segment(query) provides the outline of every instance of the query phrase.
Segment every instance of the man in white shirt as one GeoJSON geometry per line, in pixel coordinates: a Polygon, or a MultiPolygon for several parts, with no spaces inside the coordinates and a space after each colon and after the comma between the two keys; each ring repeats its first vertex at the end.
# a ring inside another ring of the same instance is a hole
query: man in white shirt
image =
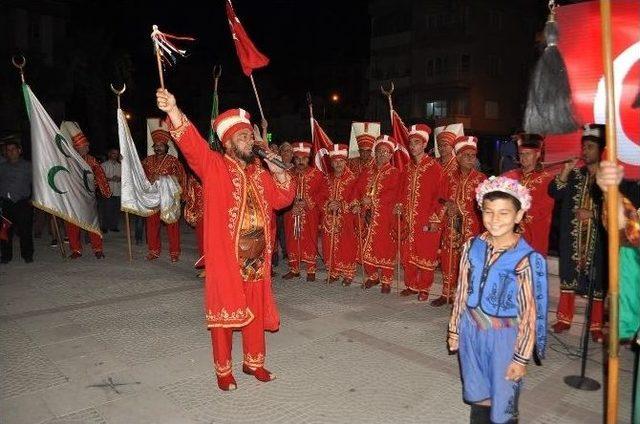
{"type": "Polygon", "coordinates": [[[121,199],[121,171],[120,154],[118,148],[113,148],[108,151],[108,159],[101,164],[107,178],[108,183],[112,193],[111,197],[104,199],[104,221],[102,224],[105,230],[117,232],[119,231],[121,199]]]}

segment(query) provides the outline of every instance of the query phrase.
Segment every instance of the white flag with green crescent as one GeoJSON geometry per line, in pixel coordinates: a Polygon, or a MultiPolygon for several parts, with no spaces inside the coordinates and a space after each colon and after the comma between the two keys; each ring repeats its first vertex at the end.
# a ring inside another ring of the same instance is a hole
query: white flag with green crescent
{"type": "Polygon", "coordinates": [[[63,137],[60,131],[27,84],[23,84],[23,93],[30,122],[33,178],[33,205],[80,227],[88,231],[101,235],[98,218],[95,191],[94,175],[90,167],[75,150],[72,146],[71,142],[63,137]]]}

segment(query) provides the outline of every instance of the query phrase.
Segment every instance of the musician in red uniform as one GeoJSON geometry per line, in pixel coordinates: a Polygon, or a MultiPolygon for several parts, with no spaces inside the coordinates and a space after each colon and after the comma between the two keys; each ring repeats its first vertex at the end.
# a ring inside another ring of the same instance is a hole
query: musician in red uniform
{"type": "MultiPolygon", "coordinates": [[[[434,132],[438,149],[439,155],[438,161],[442,167],[441,192],[441,203],[444,204],[450,197],[450,188],[457,173],[459,166],[455,154],[455,144],[458,137],[463,135],[463,125],[458,123],[436,128],[434,132]]],[[[445,293],[445,287],[447,292],[453,283],[449,280],[454,277],[453,268],[459,267],[455,254],[462,246],[458,246],[458,234],[455,228],[455,221],[454,216],[445,215],[443,210],[441,216],[442,222],[439,260],[441,268],[443,280],[443,291],[440,297],[430,302],[434,306],[440,306],[454,299],[445,293]]]]}
{"type": "MultiPolygon", "coordinates": [[[[243,372],[263,382],[272,381],[276,376],[264,367],[266,350],[264,332],[278,330],[279,317],[271,289],[270,265],[272,249],[271,219],[273,210],[285,207],[293,200],[295,189],[288,174],[269,162],[269,171],[257,164],[253,153],[254,137],[248,113],[241,109],[233,109],[220,114],[212,124],[225,149],[225,155],[212,151],[194,126],[176,105],[175,97],[166,90],[160,89],[156,93],[158,107],[167,113],[173,126],[172,135],[190,167],[203,183],[206,275],[204,290],[206,323],[211,332],[214,362],[219,389],[232,390],[238,386],[232,372],[231,350],[233,330],[241,330],[243,342],[243,372]]],[[[276,156],[272,153],[268,153],[270,159],[276,156]]]]}
{"type": "MultiPolygon", "coordinates": [[[[89,154],[89,141],[76,122],[64,121],[61,125],[61,131],[70,138],[75,149],[87,164],[91,167],[94,177],[95,186],[99,191],[103,197],[107,198],[111,196],[111,191],[104,171],[99,162],[93,156],[89,154]]],[[[72,223],[65,221],[65,225],[71,251],[70,259],[75,259],[82,256],[81,228],[72,223]]],[[[105,256],[103,250],[103,241],[100,235],[90,232],[89,236],[92,249],[96,258],[102,260],[105,256]]]]}
{"type": "Polygon", "coordinates": [[[289,272],[284,275],[283,279],[299,278],[302,263],[306,264],[307,274],[307,281],[315,281],[316,263],[318,252],[317,246],[320,215],[318,200],[321,196],[322,190],[326,189],[324,182],[324,175],[314,166],[309,166],[312,144],[304,142],[293,143],[294,167],[290,172],[297,189],[296,198],[291,209],[285,212],[284,219],[286,244],[288,256],[289,272]]]}
{"type": "MultiPolygon", "coordinates": [[[[184,168],[177,158],[172,155],[168,154],[168,144],[171,139],[170,132],[161,127],[151,132],[154,154],[146,157],[142,162],[142,166],[149,181],[153,183],[161,176],[171,176],[176,179],[182,191],[181,195],[177,194],[175,195],[184,197],[186,186],[186,173],[184,168]]],[[[153,260],[159,258],[161,251],[161,237],[160,233],[161,225],[160,213],[157,212],[146,218],[146,229],[148,249],[147,260],[153,260]]],[[[169,240],[169,250],[171,261],[176,263],[179,259],[180,253],[180,233],[179,220],[172,223],[165,223],[169,240]]]]}
{"type": "Polygon", "coordinates": [[[427,301],[434,276],[434,272],[437,266],[439,253],[441,213],[443,206],[439,201],[441,196],[441,187],[442,169],[436,160],[428,156],[425,151],[431,130],[426,124],[416,124],[409,129],[409,149],[411,160],[402,176],[402,187],[401,202],[397,206],[397,212],[402,214],[405,233],[402,245],[402,262],[404,271],[405,289],[400,292],[402,296],[418,295],[418,301],[427,301]]]}
{"type": "Polygon", "coordinates": [[[540,161],[543,139],[541,135],[521,133],[516,135],[521,168],[506,172],[504,176],[517,180],[528,189],[532,197],[532,204],[520,224],[522,234],[530,245],[538,252],[546,256],[548,252],[549,233],[551,224],[554,205],[554,199],[549,195],[548,190],[549,185],[554,179],[556,174],[544,169],[540,161]]]}
{"type": "Polygon", "coordinates": [[[321,226],[322,236],[323,256],[326,267],[329,273],[329,281],[334,282],[342,278],[342,286],[349,286],[354,278],[356,270],[356,255],[358,248],[356,219],[351,210],[357,178],[347,165],[348,146],[343,144],[334,144],[332,149],[328,151],[331,160],[332,172],[325,177],[325,184],[328,189],[328,195],[323,203],[323,210],[321,226]]]}
{"type": "Polygon", "coordinates": [[[364,213],[363,219],[365,236],[362,242],[362,261],[367,278],[364,287],[369,288],[381,283],[381,292],[385,294],[390,293],[397,253],[396,218],[394,214],[394,209],[400,197],[401,177],[399,170],[390,163],[396,144],[395,140],[387,135],[381,135],[374,144],[375,166],[366,170],[360,176],[357,183],[356,192],[359,201],[354,207],[354,213],[364,213]]]}
{"type": "Polygon", "coordinates": [[[448,199],[445,204],[445,208],[449,227],[450,241],[446,244],[441,257],[445,258],[449,263],[443,263],[443,290],[441,298],[434,300],[431,304],[435,306],[441,306],[447,303],[452,303],[457,285],[460,248],[468,239],[480,233],[482,226],[480,215],[475,199],[475,190],[478,185],[487,178],[484,174],[476,169],[477,138],[472,136],[461,136],[456,139],[455,150],[456,159],[458,163],[458,170],[453,173],[448,190],[448,199]]]}

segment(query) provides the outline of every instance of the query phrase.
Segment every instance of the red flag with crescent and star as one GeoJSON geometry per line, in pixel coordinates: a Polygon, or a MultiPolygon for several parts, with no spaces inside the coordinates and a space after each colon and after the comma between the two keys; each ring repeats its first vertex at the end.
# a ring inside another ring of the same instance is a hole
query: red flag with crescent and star
{"type": "Polygon", "coordinates": [[[400,117],[394,109],[391,109],[392,136],[397,144],[393,157],[393,165],[401,171],[403,170],[409,162],[410,158],[408,150],[408,130],[400,117]]]}
{"type": "Polygon", "coordinates": [[[226,7],[226,11],[232,36],[243,71],[246,76],[250,76],[253,70],[266,66],[269,62],[269,58],[257,50],[234,11],[231,0],[227,0],[226,7]]]}
{"type": "Polygon", "coordinates": [[[318,122],[313,118],[311,118],[312,141],[314,154],[314,163],[319,170],[325,174],[331,169],[328,153],[333,147],[333,143],[318,122]]]}
{"type": "MultiPolygon", "coordinates": [[[[599,4],[596,0],[559,7],[556,17],[560,34],[558,46],[565,60],[569,77],[576,116],[581,123],[605,123],[606,95],[604,86],[603,67],[601,52],[601,28],[599,4]]],[[[640,14],[640,3],[636,0],[615,0],[612,4],[612,38],[617,144],[617,157],[620,164],[624,166],[626,178],[636,179],[640,177],[640,109],[634,108],[634,104],[640,85],[640,26],[637,21],[640,14]]],[[[546,151],[546,160],[553,161],[580,154],[580,131],[564,135],[550,135],[545,139],[546,151]]]]}

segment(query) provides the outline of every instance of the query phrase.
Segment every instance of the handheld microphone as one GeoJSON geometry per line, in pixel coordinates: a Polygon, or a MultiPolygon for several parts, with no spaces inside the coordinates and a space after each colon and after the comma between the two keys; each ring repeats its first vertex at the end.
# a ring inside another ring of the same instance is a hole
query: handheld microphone
{"type": "Polygon", "coordinates": [[[285,170],[287,170],[293,167],[293,165],[291,164],[287,165],[279,159],[275,158],[269,159],[269,158],[267,154],[263,149],[259,147],[254,145],[253,150],[253,152],[261,158],[268,161],[285,170]]]}

